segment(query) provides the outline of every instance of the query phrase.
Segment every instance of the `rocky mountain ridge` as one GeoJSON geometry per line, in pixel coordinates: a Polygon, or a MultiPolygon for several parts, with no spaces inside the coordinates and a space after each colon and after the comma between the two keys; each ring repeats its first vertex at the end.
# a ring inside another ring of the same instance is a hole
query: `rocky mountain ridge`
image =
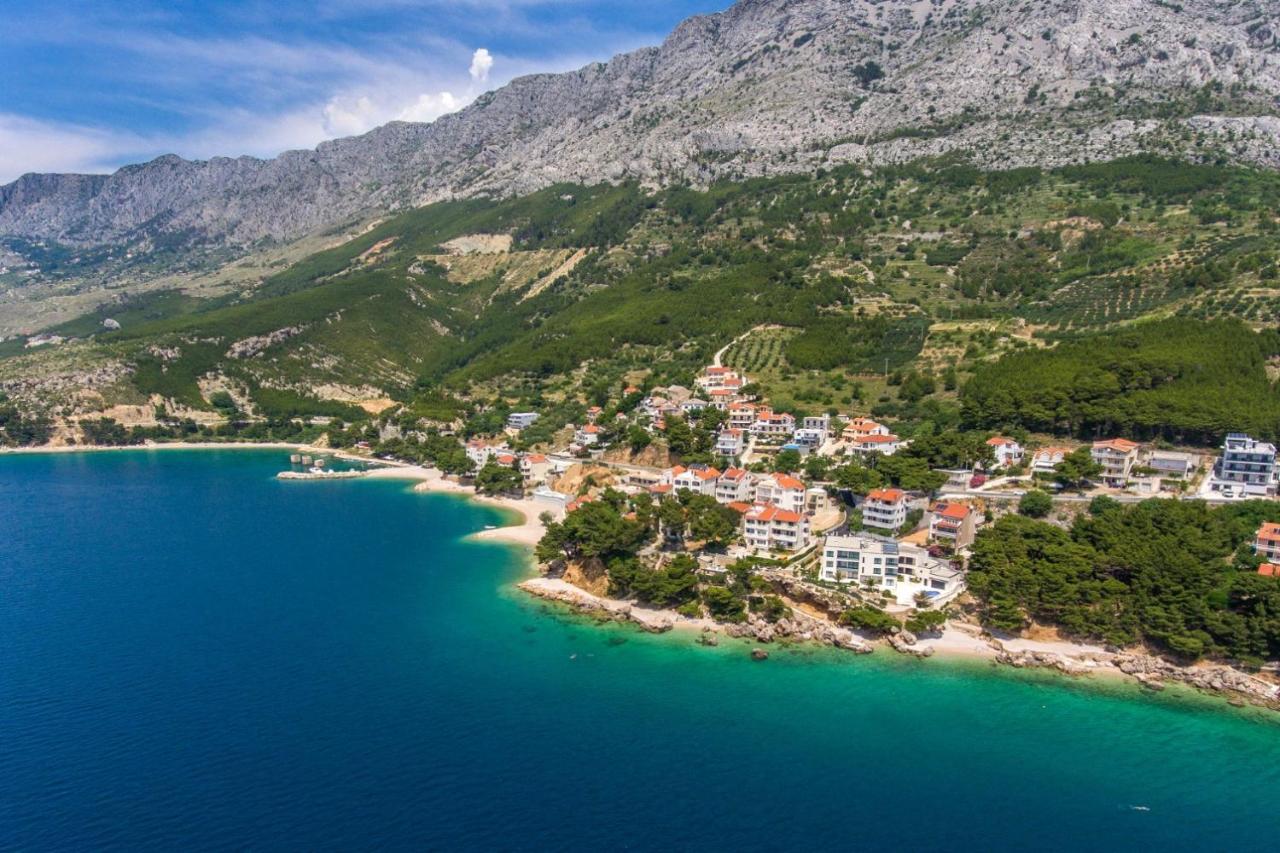
{"type": "Polygon", "coordinates": [[[705,182],[855,163],[877,164],[955,152],[982,166],[1052,165],[1110,158],[1140,151],[1220,157],[1280,168],[1280,1],[1258,0],[1227,4],[1202,0],[1031,0],[1021,3],[978,0],[742,0],[723,13],[688,19],[658,47],[645,48],[568,73],[522,77],[432,124],[392,123],[365,134],[264,160],[247,157],[189,161],[170,155],[107,175],[27,175],[0,189],[0,235],[84,245],[131,241],[162,234],[171,240],[249,245],[262,240],[287,241],[365,216],[451,197],[520,194],[561,181],[705,182]]]}

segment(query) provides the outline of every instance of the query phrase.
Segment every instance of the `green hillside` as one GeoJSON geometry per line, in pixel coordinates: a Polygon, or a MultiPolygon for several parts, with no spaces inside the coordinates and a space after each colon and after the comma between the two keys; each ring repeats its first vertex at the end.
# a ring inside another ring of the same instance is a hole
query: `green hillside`
{"type": "MultiPolygon", "coordinates": [[[[1159,417],[1140,410],[1167,400],[1149,394],[1108,420],[1073,411],[1012,417],[991,407],[995,386],[1008,387],[1017,407],[1033,411],[1027,373],[1070,387],[1072,365],[1104,357],[1111,373],[1125,358],[1110,330],[1146,319],[1181,318],[1175,334],[1209,356],[1224,352],[1246,372],[1222,384],[1209,375],[1215,411],[1231,411],[1239,398],[1256,400],[1248,426],[1273,418],[1266,364],[1273,347],[1248,333],[1277,322],[1280,177],[1273,173],[1142,157],[1046,172],[1030,168],[985,174],[954,160],[920,162],[870,173],[851,168],[816,174],[652,191],[635,186],[557,186],[519,199],[446,202],[400,214],[345,244],[309,257],[240,295],[214,301],[162,294],[134,307],[120,332],[105,332],[94,314],[51,331],[81,339],[71,345],[85,364],[108,359],[131,367],[133,390],[208,409],[197,382],[212,375],[240,383],[270,412],[269,389],[319,401],[328,386],[356,387],[406,401],[428,386],[482,398],[564,392],[628,375],[684,381],[717,350],[758,326],[778,327],[734,348],[729,358],[747,359],[768,394],[804,409],[847,408],[911,418],[922,404],[956,408],[958,390],[974,375],[965,415],[975,422],[1079,433],[1121,427],[1145,434],[1169,431],[1159,417]],[[1105,350],[1069,341],[1107,331],[1105,350]],[[1052,356],[1035,352],[1063,340],[1052,356]]],[[[1172,432],[1206,436],[1223,423],[1184,411],[1172,432]]],[[[41,359],[10,344],[26,376],[40,373],[41,359]]],[[[0,382],[16,368],[0,359],[0,382]]]]}

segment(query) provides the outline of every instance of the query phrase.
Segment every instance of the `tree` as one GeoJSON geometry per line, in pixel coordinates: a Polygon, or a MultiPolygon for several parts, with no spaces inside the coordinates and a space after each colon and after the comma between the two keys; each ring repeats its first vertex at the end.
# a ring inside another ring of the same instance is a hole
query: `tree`
{"type": "Polygon", "coordinates": [[[687,531],[688,519],[685,508],[682,502],[676,498],[668,497],[658,505],[657,516],[664,534],[673,541],[682,541],[687,531]]]}
{"type": "Polygon", "coordinates": [[[566,516],[562,522],[549,525],[546,532],[536,548],[536,555],[541,562],[551,562],[563,557],[571,559],[598,557],[605,560],[612,558],[633,556],[649,537],[649,530],[636,520],[625,518],[619,508],[608,501],[601,500],[584,504],[566,516]]]}
{"type": "Polygon", "coordinates": [[[947,617],[943,611],[935,610],[918,610],[907,619],[905,627],[914,634],[935,633],[945,624],[947,617]]]}
{"type": "Polygon", "coordinates": [[[852,463],[836,469],[833,473],[834,482],[837,488],[849,491],[857,495],[862,496],[883,485],[884,479],[878,471],[856,463],[852,463]]]}
{"type": "Polygon", "coordinates": [[[646,570],[642,569],[636,574],[632,584],[632,592],[640,601],[662,607],[678,607],[696,598],[697,590],[696,561],[688,555],[680,554],[675,557],[662,569],[646,570]]]}
{"type": "Polygon", "coordinates": [[[774,464],[775,470],[786,473],[792,473],[800,467],[802,460],[800,453],[796,450],[792,449],[787,449],[778,453],[775,458],[774,464]]]}
{"type": "Polygon", "coordinates": [[[888,633],[898,628],[899,624],[892,616],[874,607],[864,605],[846,610],[839,617],[840,623],[850,627],[881,633],[888,633]]]}
{"type": "Polygon", "coordinates": [[[713,619],[723,622],[741,622],[745,620],[745,602],[726,587],[712,585],[702,591],[702,600],[713,619]]]}
{"type": "Polygon", "coordinates": [[[1052,498],[1046,491],[1035,489],[1026,491],[1020,500],[1018,506],[1019,513],[1030,518],[1044,518],[1052,511],[1053,503],[1052,498]]]}
{"type": "Polygon", "coordinates": [[[764,596],[752,596],[749,600],[749,606],[752,612],[758,613],[762,618],[771,623],[775,623],[789,616],[791,612],[782,599],[774,594],[764,596]]]}
{"type": "Polygon", "coordinates": [[[491,458],[478,472],[475,479],[475,487],[479,493],[489,495],[506,494],[523,491],[523,476],[519,470],[512,466],[502,464],[491,458]]]}
{"type": "Polygon", "coordinates": [[[737,538],[740,518],[737,512],[729,507],[718,503],[714,498],[706,495],[690,495],[683,500],[689,533],[694,539],[716,547],[725,547],[737,538]]]}
{"type": "Polygon", "coordinates": [[[631,425],[628,429],[626,435],[627,444],[633,454],[638,453],[649,447],[652,442],[652,437],[649,431],[638,425],[631,425]]]}
{"type": "Polygon", "coordinates": [[[1063,461],[1054,467],[1054,480],[1065,489],[1083,489],[1090,479],[1101,473],[1103,467],[1093,460],[1089,446],[1083,446],[1064,456],[1063,461]]]}

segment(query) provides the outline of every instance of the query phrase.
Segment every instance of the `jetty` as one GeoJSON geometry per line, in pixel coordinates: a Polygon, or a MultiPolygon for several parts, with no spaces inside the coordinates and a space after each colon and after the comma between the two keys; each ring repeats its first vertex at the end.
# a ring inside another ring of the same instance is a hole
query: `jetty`
{"type": "Polygon", "coordinates": [[[289,471],[283,471],[277,474],[277,479],[286,480],[331,480],[354,479],[366,476],[370,472],[363,470],[343,470],[341,471],[307,471],[303,472],[289,471]]]}

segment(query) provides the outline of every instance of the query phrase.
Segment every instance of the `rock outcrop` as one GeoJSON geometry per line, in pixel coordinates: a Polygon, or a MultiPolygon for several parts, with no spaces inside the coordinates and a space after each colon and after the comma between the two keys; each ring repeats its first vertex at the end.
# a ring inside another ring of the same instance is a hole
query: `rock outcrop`
{"type": "Polygon", "coordinates": [[[1232,159],[1280,167],[1280,5],[1275,0],[1151,2],[1147,0],[958,0],[858,2],[847,0],[742,0],[723,13],[690,18],[662,43],[566,73],[522,77],[431,124],[395,122],[368,133],[266,160],[244,157],[189,161],[170,155],[108,175],[27,175],[0,189],[0,233],[79,245],[140,241],[156,236],[246,246],[264,238],[289,240],[362,217],[455,196],[525,193],[561,181],[704,181],[800,171],[847,163],[894,163],[953,151],[989,166],[1048,165],[1109,158],[1140,151],[1224,154],[1232,159]]]}

